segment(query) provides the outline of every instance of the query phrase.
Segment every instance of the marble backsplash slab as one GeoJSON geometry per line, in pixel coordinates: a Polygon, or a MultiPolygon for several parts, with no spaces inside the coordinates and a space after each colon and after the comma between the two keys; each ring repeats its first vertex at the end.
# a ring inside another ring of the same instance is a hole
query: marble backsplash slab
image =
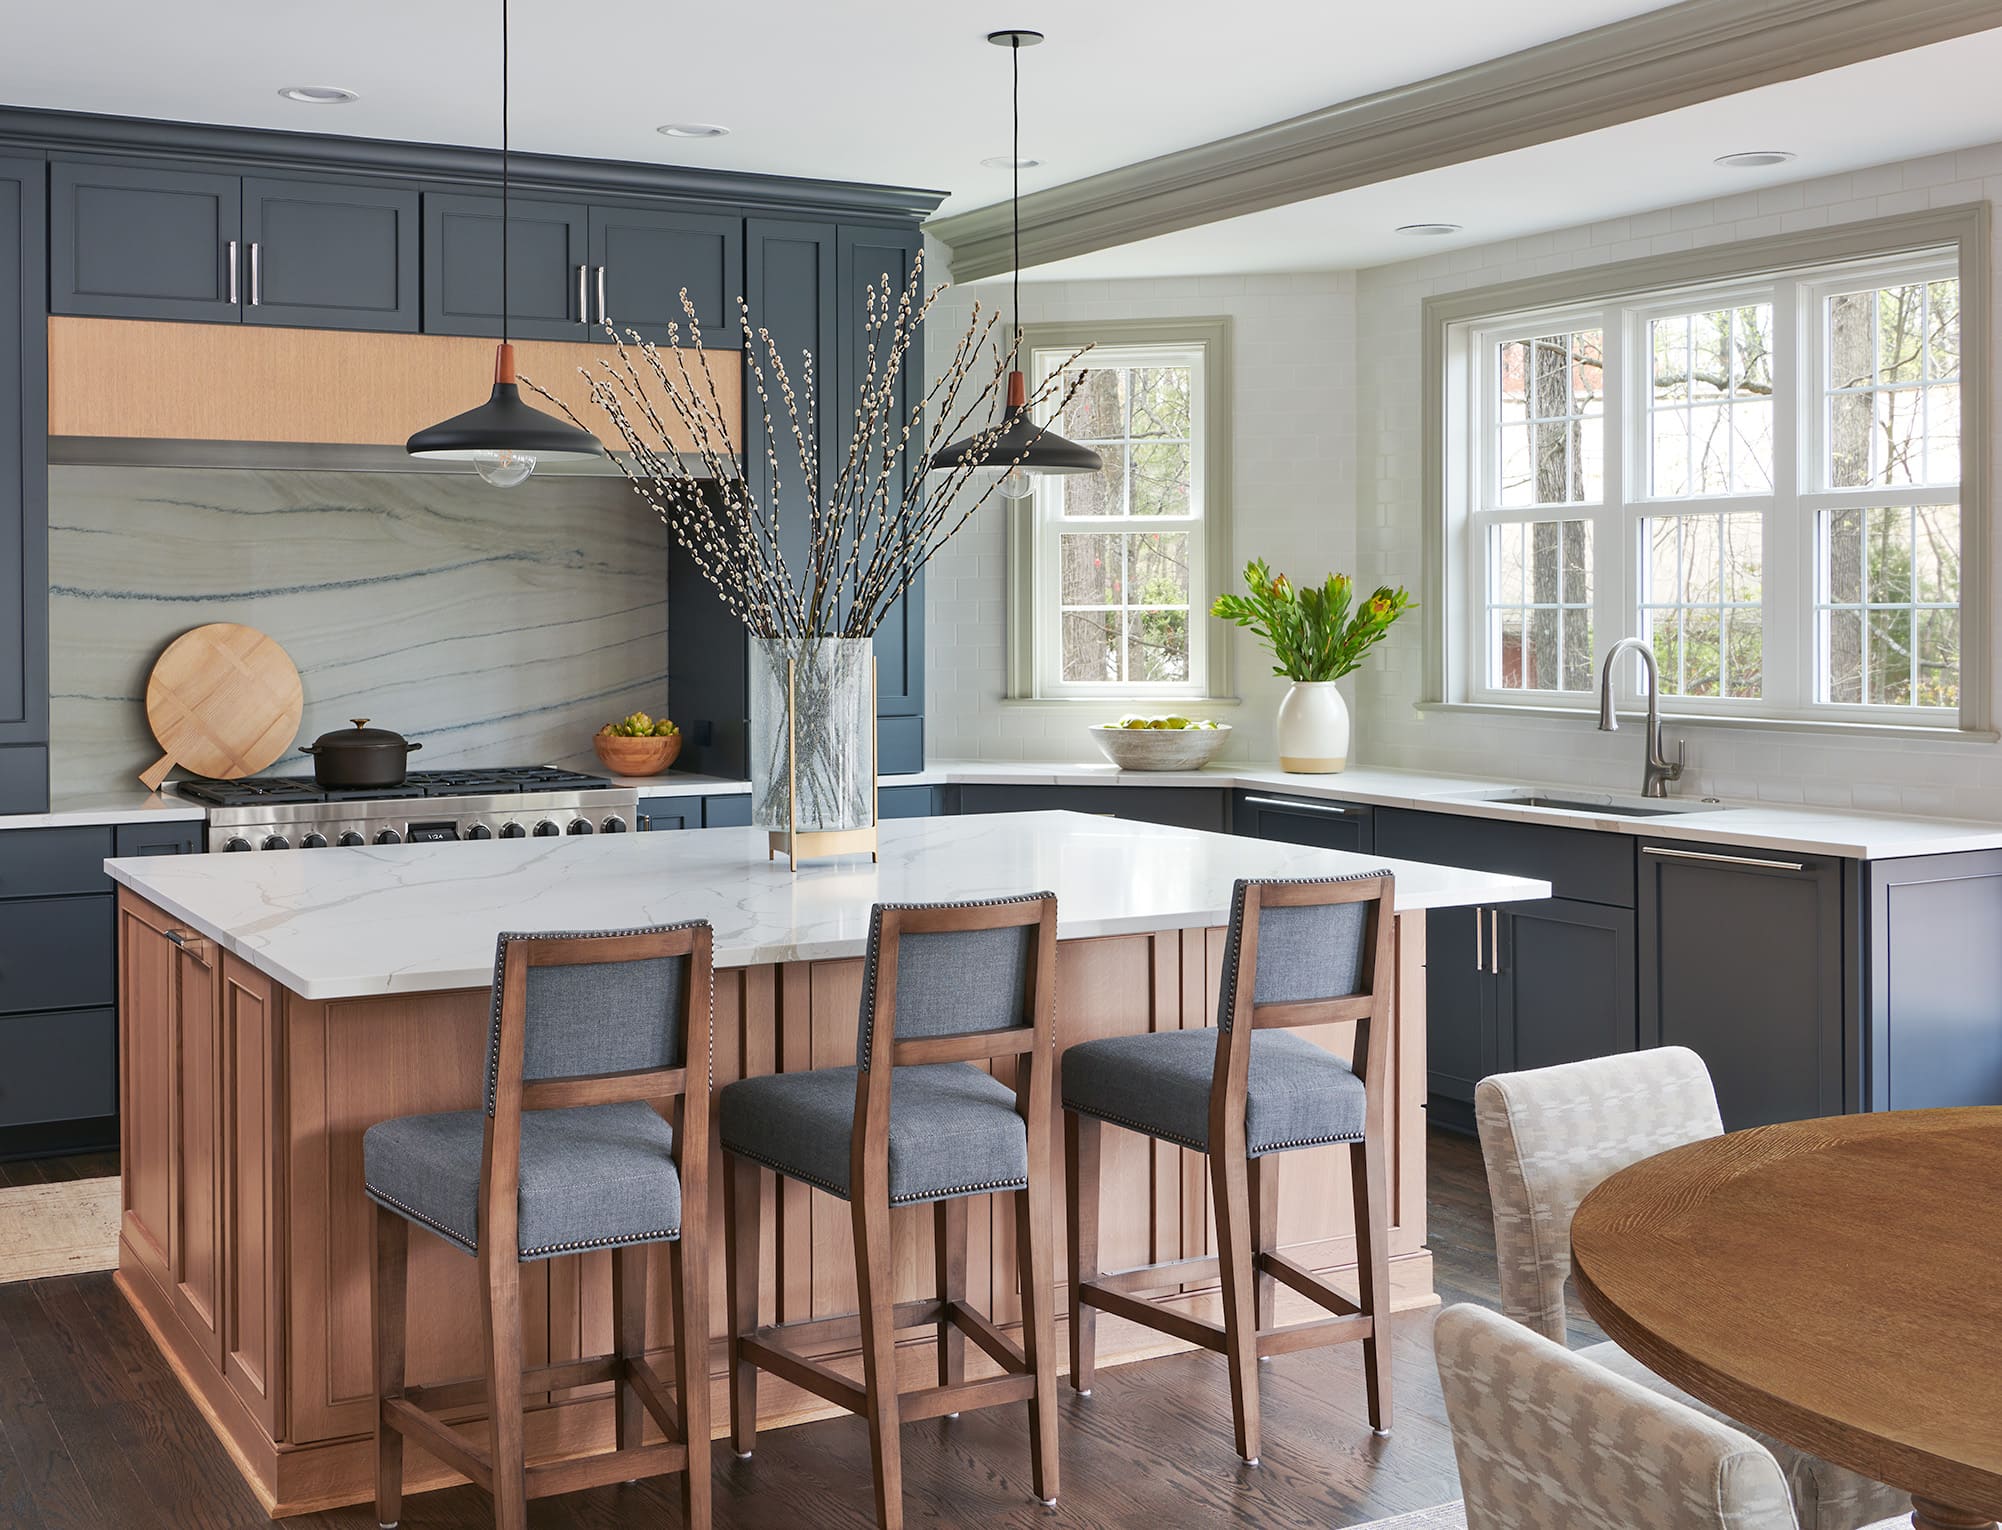
{"type": "MultiPolygon", "coordinates": [[[[666,708],[667,532],[618,478],[540,477],[513,491],[496,491],[472,474],[61,466],[50,469],[52,784],[63,793],[122,788],[159,755],[143,713],[144,683],[159,652],[184,630],[211,621],[240,621],[262,629],[285,647],[300,670],[305,696],[301,743],[361,715],[425,744],[411,767],[552,763],[596,768],[589,737],[604,720],[666,708]]],[[[310,759],[293,753],[272,766],[271,774],[311,773],[310,759]]]]}

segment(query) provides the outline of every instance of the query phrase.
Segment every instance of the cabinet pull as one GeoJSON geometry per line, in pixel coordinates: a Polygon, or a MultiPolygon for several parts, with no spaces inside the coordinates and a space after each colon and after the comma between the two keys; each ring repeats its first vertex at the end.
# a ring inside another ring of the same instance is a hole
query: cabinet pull
{"type": "Polygon", "coordinates": [[[212,946],[209,940],[192,931],[179,929],[171,929],[166,932],[168,939],[201,965],[207,967],[211,964],[212,946]]]}
{"type": "Polygon", "coordinates": [[[1477,972],[1485,970],[1486,963],[1483,942],[1482,914],[1483,910],[1476,908],[1473,922],[1476,940],[1476,968],[1477,972]]]}
{"type": "Polygon", "coordinates": [[[649,830],[651,822],[650,815],[641,814],[637,816],[638,831],[644,832],[649,830]]]}
{"type": "Polygon", "coordinates": [[[597,308],[597,323],[602,326],[607,320],[606,283],[606,266],[598,265],[595,269],[595,277],[597,308]]]}
{"type": "Polygon", "coordinates": [[[1492,974],[1499,975],[1500,971],[1499,958],[1499,909],[1490,909],[1489,970],[1492,974]]]}
{"type": "Polygon", "coordinates": [[[586,324],[590,322],[588,283],[589,267],[585,264],[579,264],[576,269],[577,273],[577,306],[578,322],[586,324]]]}
{"type": "Polygon", "coordinates": [[[249,243],[250,287],[249,301],[251,306],[261,306],[261,244],[257,240],[249,243]]]}
{"type": "Polygon", "coordinates": [[[1648,845],[1643,847],[1644,854],[1671,858],[1795,872],[1805,871],[1806,867],[1803,862],[1687,850],[1648,845]]]}
{"type": "Polygon", "coordinates": [[[239,242],[235,238],[227,241],[227,285],[229,305],[238,305],[240,301],[239,242]]]}
{"type": "Polygon", "coordinates": [[[1285,799],[1248,795],[1243,800],[1246,805],[1280,808],[1287,810],[1301,810],[1338,816],[1342,816],[1358,811],[1355,807],[1331,803],[1323,803],[1300,799],[1285,799]]]}

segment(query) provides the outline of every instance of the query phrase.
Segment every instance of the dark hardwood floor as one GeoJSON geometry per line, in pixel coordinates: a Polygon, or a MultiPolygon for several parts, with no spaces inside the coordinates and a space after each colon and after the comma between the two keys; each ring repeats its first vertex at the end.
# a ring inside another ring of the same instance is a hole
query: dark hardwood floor
{"type": "Polygon", "coordinates": [[[0,1162],[0,1188],[65,1182],[82,1179],[116,1176],[119,1172],[119,1156],[116,1150],[59,1157],[22,1159],[0,1162]]]}
{"type": "MultiPolygon", "coordinates": [[[[1061,1526],[1084,1530],[1167,1530],[1187,1526],[1256,1526],[1263,1530],[1333,1530],[1456,1498],[1457,1479],[1430,1349],[1430,1312],[1401,1318],[1394,1343],[1395,1430],[1388,1440],[1367,1428],[1358,1351],[1351,1347],[1279,1357],[1263,1367],[1264,1464],[1248,1469],[1233,1456],[1222,1358],[1194,1353],[1101,1370],[1094,1397],[1082,1400],[1063,1389],[1061,1505],[1045,1511],[1030,1498],[1025,1409],[994,1410],[904,1428],[907,1519],[916,1527],[1061,1526]]],[[[269,1522],[106,1274],[0,1286],[0,1530],[248,1530],[269,1522]]],[[[721,1441],[715,1447],[716,1525],[734,1530],[816,1530],[873,1525],[867,1444],[860,1419],[842,1418],[764,1434],[752,1461],[736,1461],[721,1441]]],[[[1431,1135],[1430,1228],[1438,1286],[1447,1301],[1496,1302],[1492,1232],[1478,1147],[1472,1140],[1437,1131],[1431,1135]]],[[[538,1501],[529,1512],[537,1530],[680,1524],[673,1478],[538,1501]]],[[[405,1530],[468,1530],[492,1524],[483,1496],[465,1487],[412,1496],[404,1505],[405,1530]]],[[[288,1521],[302,1530],[372,1530],[372,1510],[361,1506],[288,1521]]],[[[1581,1325],[1574,1343],[1597,1336],[1581,1325]]]]}

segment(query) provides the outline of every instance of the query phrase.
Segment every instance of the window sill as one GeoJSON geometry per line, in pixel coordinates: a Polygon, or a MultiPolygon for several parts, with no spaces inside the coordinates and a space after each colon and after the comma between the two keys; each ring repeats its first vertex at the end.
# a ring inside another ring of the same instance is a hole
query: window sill
{"type": "MultiPolygon", "coordinates": [[[[1699,730],[1758,731],[1800,736],[1819,736],[1931,741],[1948,744],[1995,744],[2002,736],[1994,729],[1764,717],[1731,717],[1708,714],[1683,714],[1666,710],[1660,715],[1664,727],[1699,730]]],[[[1586,708],[1459,702],[1422,701],[1413,704],[1421,712],[1597,723],[1597,706],[1586,708]]],[[[1620,711],[1621,721],[1634,722],[1644,718],[1644,710],[1620,711]]]]}
{"type": "Polygon", "coordinates": [[[1162,708],[1233,709],[1243,705],[1242,698],[1233,696],[1196,697],[1154,696],[1122,697],[1069,697],[1055,698],[1033,697],[1007,697],[1002,699],[1001,706],[1012,709],[1034,709],[1063,712],[1087,709],[1105,710],[1114,708],[1124,711],[1162,708]]]}

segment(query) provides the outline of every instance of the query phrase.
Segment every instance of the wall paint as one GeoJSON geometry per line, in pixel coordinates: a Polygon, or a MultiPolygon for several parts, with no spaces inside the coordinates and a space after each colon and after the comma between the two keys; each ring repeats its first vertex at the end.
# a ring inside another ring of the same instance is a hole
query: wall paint
{"type": "MultiPolygon", "coordinates": [[[[466,475],[56,466],[50,473],[53,786],[62,793],[125,787],[157,754],[142,708],[146,678],[157,655],[180,632],[210,621],[245,621],[279,640],[300,668],[306,699],[301,742],[361,715],[425,743],[412,768],[555,762],[595,766],[588,738],[602,721],[666,705],[666,534],[617,478],[545,477],[504,493],[466,475]]],[[[292,753],[268,773],[309,773],[311,760],[292,753]]]]}
{"type": "MultiPolygon", "coordinates": [[[[2002,143],[1489,245],[1359,273],[1354,378],[1362,450],[1358,453],[1359,571],[1364,578],[1414,580],[1422,564],[1423,517],[1420,463],[1422,301],[1430,295],[1801,229],[2002,198],[2002,143]]],[[[2002,817],[2002,746],[1943,739],[1936,742],[1694,728],[1685,731],[1689,766],[1677,793],[1984,818],[2002,817]]],[[[1360,757],[1373,764],[1638,790],[1641,733],[1598,734],[1592,723],[1441,714],[1412,708],[1422,689],[1421,627],[1414,622],[1394,632],[1359,679],[1357,738],[1360,757]]],[[[1991,393],[1998,415],[1984,423],[1991,453],[2002,424],[2002,397],[1991,393]]],[[[1991,596],[2002,596],[2002,538],[1995,538],[1998,562],[1989,574],[1991,596]]],[[[1989,335],[1991,366],[2002,362],[2002,332],[1989,335]]]]}
{"type": "MultiPolygon", "coordinates": [[[[1021,315],[1024,325],[1077,320],[1229,316],[1235,373],[1233,474],[1234,550],[1230,578],[1254,554],[1298,576],[1350,569],[1354,565],[1356,460],[1350,358],[1353,349],[1355,275],[1345,272],[1024,284],[1021,315]]],[[[1007,647],[1005,516],[998,495],[984,506],[932,564],[927,577],[927,753],[934,758],[1069,760],[1098,757],[1082,729],[1133,708],[1127,704],[1005,702],[1007,647]]],[[[1247,639],[1232,645],[1238,706],[1201,709],[1234,727],[1224,759],[1259,760],[1276,754],[1272,721],[1286,682],[1271,675],[1269,659],[1247,639]]],[[[939,376],[977,301],[983,314],[1007,300],[1006,283],[989,281],[950,289],[927,318],[928,376],[939,376]]],[[[928,279],[946,270],[949,253],[932,242],[926,252],[928,279]]]]}

